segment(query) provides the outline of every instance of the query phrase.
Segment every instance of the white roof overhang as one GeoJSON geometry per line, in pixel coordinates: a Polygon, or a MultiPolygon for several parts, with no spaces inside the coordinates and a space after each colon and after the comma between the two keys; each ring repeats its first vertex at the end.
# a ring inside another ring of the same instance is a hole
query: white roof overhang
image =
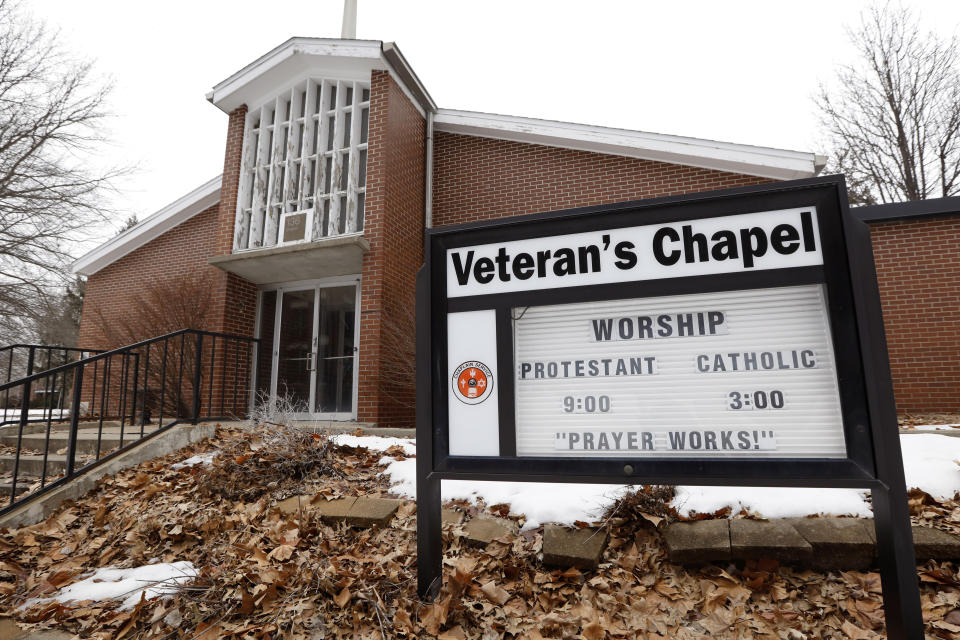
{"type": "Polygon", "coordinates": [[[445,109],[439,109],[434,118],[434,128],[438,131],[637,158],[751,175],[779,180],[799,179],[816,175],[825,163],[825,158],[812,153],[721,142],[695,138],[579,124],[475,112],[445,109]]]}
{"type": "Polygon", "coordinates": [[[244,104],[253,110],[307,77],[349,80],[368,80],[373,70],[387,70],[423,115],[436,109],[435,104],[395,44],[374,40],[353,40],[293,37],[216,85],[206,98],[224,112],[229,113],[244,104]]]}
{"type": "Polygon", "coordinates": [[[156,238],[199,213],[216,204],[220,200],[221,175],[209,181],[149,216],[130,229],[92,250],[72,263],[71,272],[78,275],[89,276],[156,238]]]}

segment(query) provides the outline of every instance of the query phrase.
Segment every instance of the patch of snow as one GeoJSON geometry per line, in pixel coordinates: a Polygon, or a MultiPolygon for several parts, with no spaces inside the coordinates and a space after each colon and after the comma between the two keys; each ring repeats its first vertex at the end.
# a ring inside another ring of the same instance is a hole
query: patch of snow
{"type": "Polygon", "coordinates": [[[925,431],[950,430],[956,428],[960,428],[960,424],[937,424],[935,425],[913,425],[907,428],[916,430],[925,431]]]}
{"type": "Polygon", "coordinates": [[[197,465],[201,465],[205,466],[210,465],[217,454],[217,452],[213,452],[209,453],[195,455],[180,462],[171,465],[171,469],[180,469],[197,465]]]}
{"type": "MultiPolygon", "coordinates": [[[[69,418],[71,410],[67,409],[54,408],[52,409],[28,409],[28,417],[32,419],[35,418],[69,418]]],[[[21,414],[21,409],[17,407],[10,407],[6,409],[0,409],[0,415],[4,415],[4,419],[8,419],[12,417],[19,417],[21,414]]]]}
{"type": "Polygon", "coordinates": [[[371,436],[356,436],[348,434],[340,434],[330,437],[335,444],[342,446],[357,447],[366,448],[373,451],[385,451],[394,446],[400,446],[407,455],[414,455],[416,451],[415,439],[406,438],[371,436]]]}
{"type": "MultiPolygon", "coordinates": [[[[545,522],[571,524],[576,521],[595,521],[626,490],[623,485],[454,481],[448,480],[441,483],[441,497],[443,501],[462,499],[475,503],[481,498],[487,505],[509,503],[513,514],[526,516],[525,529],[534,528],[545,522]]],[[[827,488],[710,487],[679,486],[672,505],[683,515],[693,512],[710,513],[729,507],[734,514],[744,509],[767,518],[794,517],[820,514],[872,517],[866,490],[827,488]]],[[[960,488],[960,466],[953,460],[960,460],[960,438],[931,434],[901,435],[901,442],[907,487],[922,489],[936,498],[952,497],[960,488]]],[[[416,462],[413,458],[400,461],[385,456],[380,462],[393,485],[392,492],[411,498],[416,496],[416,462]]]]}
{"type": "Polygon", "coordinates": [[[154,564],[128,569],[101,568],[86,578],[65,587],[52,597],[43,599],[33,599],[24,604],[22,608],[28,608],[38,603],[54,601],[64,602],[79,601],[99,601],[124,599],[119,610],[129,610],[136,606],[143,594],[149,599],[170,595],[176,592],[180,586],[193,580],[199,574],[190,561],[154,564]]]}
{"type": "MultiPolygon", "coordinates": [[[[593,521],[601,518],[607,506],[613,503],[625,490],[624,485],[610,484],[575,484],[446,480],[441,483],[441,501],[464,499],[474,504],[481,498],[488,505],[507,503],[511,505],[511,513],[527,517],[522,530],[535,528],[545,523],[572,524],[576,521],[593,521]]],[[[416,493],[416,460],[412,458],[400,461],[385,456],[380,462],[388,467],[384,471],[396,485],[391,489],[394,493],[415,499],[416,493]]]]}
{"type": "Polygon", "coordinates": [[[906,484],[908,488],[918,488],[928,493],[936,499],[952,498],[955,493],[960,490],[960,467],[954,460],[960,460],[960,438],[926,433],[913,435],[901,435],[900,439],[904,465],[906,484]]]}
{"type": "Polygon", "coordinates": [[[731,487],[700,486],[678,486],[672,504],[682,516],[688,516],[692,513],[710,513],[729,507],[733,516],[743,509],[766,518],[802,517],[809,515],[847,515],[865,517],[872,517],[872,512],[866,500],[867,491],[856,489],[822,488],[731,487]]]}

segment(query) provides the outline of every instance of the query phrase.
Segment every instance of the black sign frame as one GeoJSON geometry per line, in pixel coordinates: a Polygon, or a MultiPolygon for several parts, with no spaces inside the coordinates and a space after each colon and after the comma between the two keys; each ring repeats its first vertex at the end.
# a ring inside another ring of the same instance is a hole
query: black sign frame
{"type": "Polygon", "coordinates": [[[421,596],[431,598],[439,587],[441,555],[439,482],[443,479],[593,483],[866,488],[871,489],[888,632],[890,638],[923,638],[919,594],[896,417],[869,228],[849,211],[843,176],[830,176],[765,185],[529,215],[430,229],[426,232],[424,264],[417,277],[417,421],[418,586],[421,596]],[[778,458],[774,459],[630,458],[517,457],[514,409],[514,346],[511,339],[498,339],[500,456],[449,456],[448,448],[447,313],[495,309],[498,336],[512,336],[511,309],[520,307],[800,285],[825,284],[848,458],[842,459],[778,458]],[[809,206],[817,208],[823,265],[484,295],[446,298],[446,251],[461,247],[532,238],[796,208],[809,206]]]}

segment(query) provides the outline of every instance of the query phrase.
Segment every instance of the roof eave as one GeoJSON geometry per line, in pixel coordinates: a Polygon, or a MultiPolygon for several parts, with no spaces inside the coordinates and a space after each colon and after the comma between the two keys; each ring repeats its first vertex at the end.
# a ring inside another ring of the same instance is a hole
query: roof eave
{"type": "MultiPolygon", "coordinates": [[[[295,73],[302,73],[305,69],[294,60],[298,56],[314,56],[320,59],[340,58],[351,61],[354,69],[366,72],[376,69],[390,71],[401,83],[421,111],[435,111],[437,106],[396,45],[376,40],[352,40],[302,37],[292,37],[216,85],[206,95],[207,100],[228,114],[243,104],[255,109],[259,104],[251,104],[270,92],[262,86],[261,81],[267,73],[285,65],[295,73]]],[[[284,84],[285,77],[265,84],[284,84]]]]}
{"type": "Polygon", "coordinates": [[[95,248],[73,262],[70,266],[70,272],[76,275],[90,276],[187,220],[217,203],[220,198],[221,176],[217,176],[151,215],[133,227],[95,248]]]}
{"type": "Polygon", "coordinates": [[[788,180],[815,176],[820,169],[818,156],[812,153],[737,144],[694,138],[511,116],[442,109],[437,112],[434,123],[437,131],[492,138],[663,162],[716,170],[740,173],[777,180],[788,180]]]}

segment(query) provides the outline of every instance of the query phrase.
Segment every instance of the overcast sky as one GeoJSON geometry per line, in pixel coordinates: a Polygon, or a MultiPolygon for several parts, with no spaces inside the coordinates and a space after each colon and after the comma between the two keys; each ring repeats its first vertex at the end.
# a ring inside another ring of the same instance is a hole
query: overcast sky
{"type": "MultiPolygon", "coordinates": [[[[688,1],[681,2],[521,0],[359,0],[357,38],[396,42],[439,106],[618,127],[805,151],[824,152],[811,98],[820,81],[829,81],[836,66],[853,56],[843,26],[856,23],[866,2],[842,1],[744,2],[688,1]]],[[[113,78],[116,87],[111,99],[113,146],[105,150],[105,164],[138,164],[137,173],[122,183],[117,206],[141,219],[221,172],[227,117],[203,98],[212,86],[292,36],[339,37],[343,0],[262,0],[134,2],[127,0],[25,0],[36,16],[61,29],[65,47],[95,60],[98,72],[113,78]]],[[[909,2],[920,10],[925,25],[948,37],[960,24],[960,0],[909,2]]]]}

